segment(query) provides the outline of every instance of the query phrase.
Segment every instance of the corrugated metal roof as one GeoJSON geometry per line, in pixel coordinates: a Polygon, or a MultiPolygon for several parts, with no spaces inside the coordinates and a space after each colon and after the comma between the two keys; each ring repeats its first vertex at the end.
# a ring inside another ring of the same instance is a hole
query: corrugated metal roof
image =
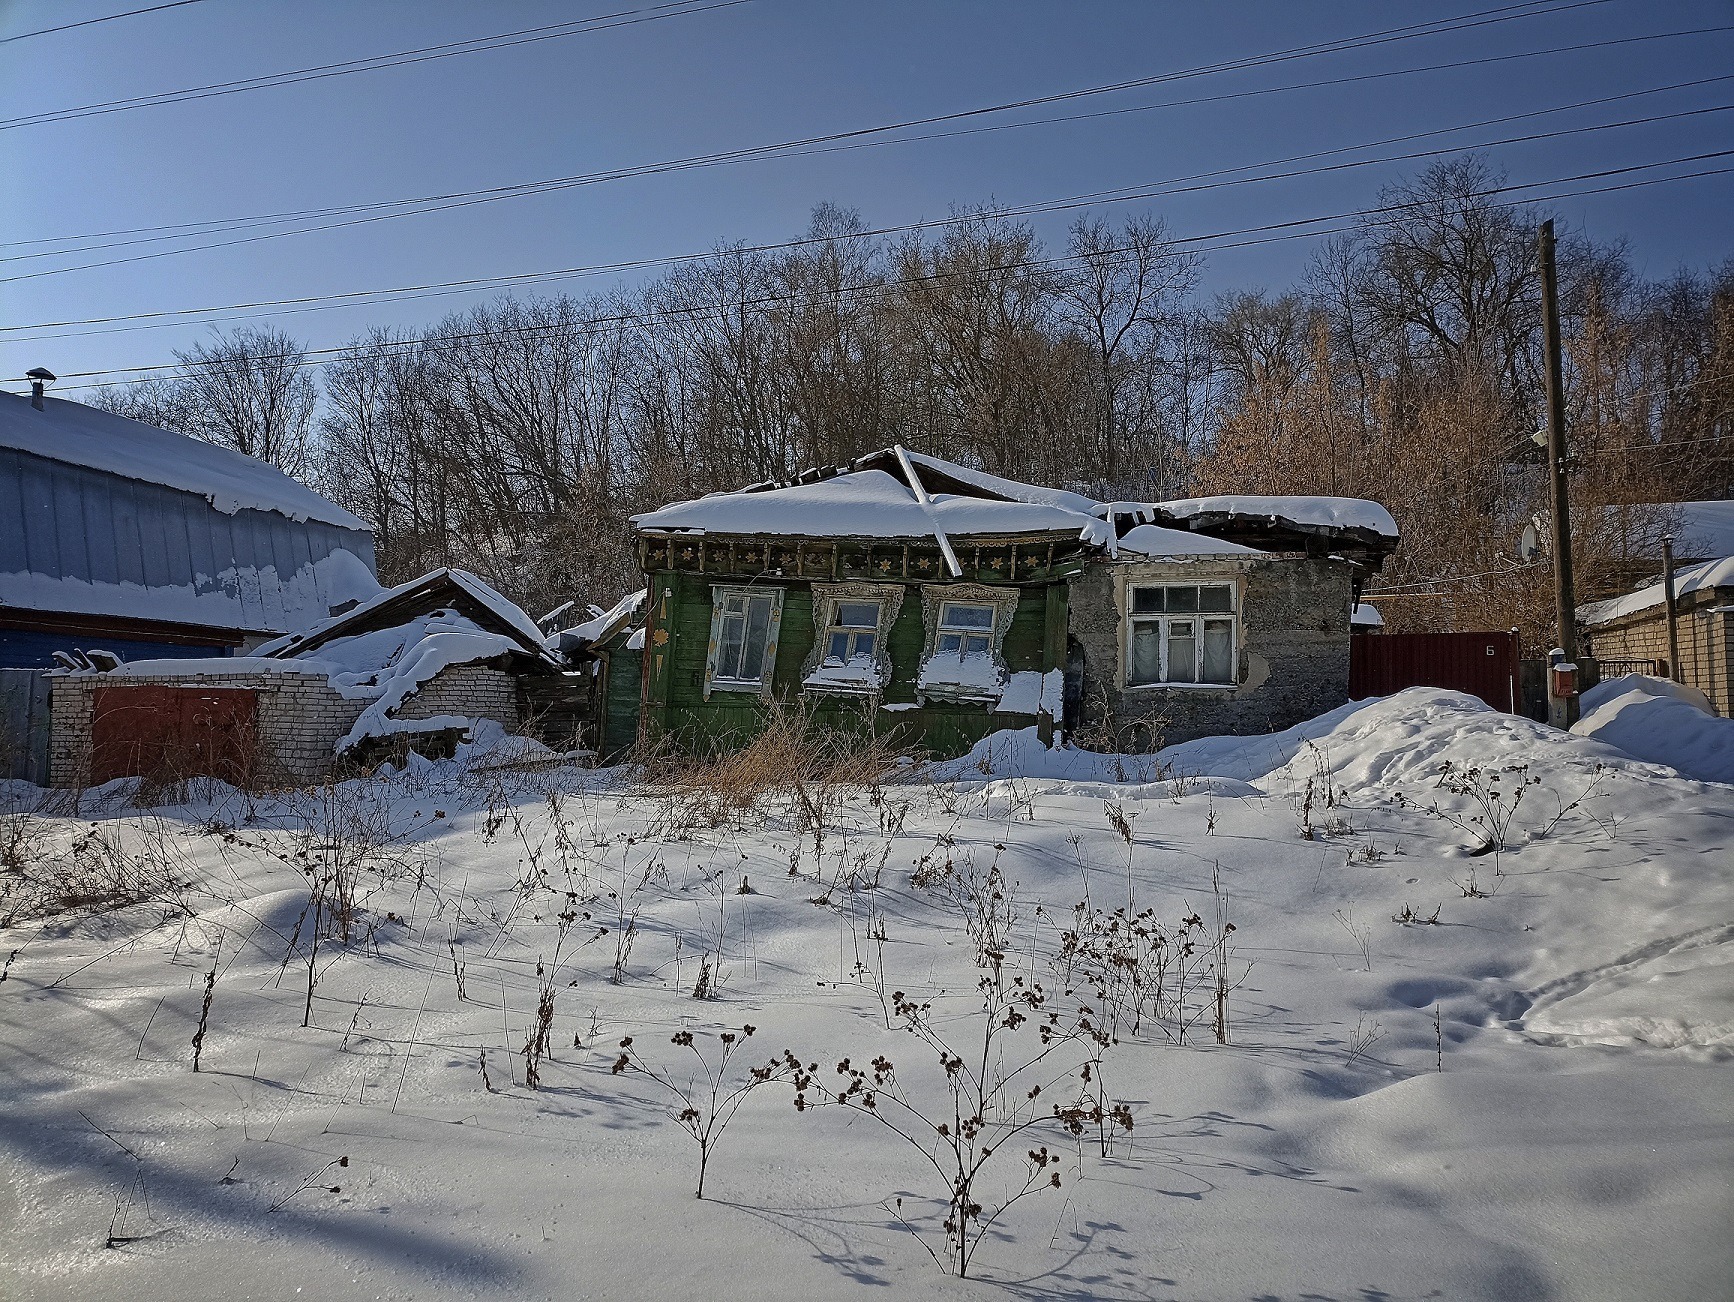
{"type": "Polygon", "coordinates": [[[364,530],[242,505],[220,510],[198,490],[171,487],[7,446],[0,440],[0,606],[193,624],[256,633],[296,632],[328,616],[332,607],[376,595],[371,534],[364,530]]]}
{"type": "Polygon", "coordinates": [[[20,395],[0,393],[0,447],[200,495],[218,512],[231,514],[244,509],[275,512],[293,521],[317,521],[348,530],[368,531],[366,523],[270,464],[226,448],[71,401],[45,397],[41,411],[20,395]]]}

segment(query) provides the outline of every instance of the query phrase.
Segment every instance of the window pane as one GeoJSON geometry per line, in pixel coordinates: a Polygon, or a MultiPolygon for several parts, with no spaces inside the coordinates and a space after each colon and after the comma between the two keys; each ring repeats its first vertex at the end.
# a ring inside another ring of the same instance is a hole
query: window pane
{"type": "Polygon", "coordinates": [[[747,626],[741,658],[740,681],[756,682],[761,680],[772,606],[771,598],[764,596],[753,596],[748,599],[748,613],[747,626]]]}
{"type": "Polygon", "coordinates": [[[985,655],[989,653],[990,647],[990,641],[986,636],[971,634],[964,637],[964,654],[969,655],[985,655]]]}
{"type": "Polygon", "coordinates": [[[943,653],[962,654],[962,636],[955,633],[942,633],[937,637],[936,648],[938,652],[943,653]]]}
{"type": "Polygon", "coordinates": [[[1167,611],[1172,612],[1191,613],[1198,610],[1198,590],[1190,585],[1185,587],[1171,587],[1166,590],[1167,611]]]}
{"type": "Polygon", "coordinates": [[[835,627],[875,629],[877,625],[879,614],[879,605],[875,602],[843,602],[838,604],[834,621],[835,627]]]}
{"type": "Polygon", "coordinates": [[[1132,627],[1130,659],[1130,681],[1135,684],[1152,683],[1160,680],[1159,641],[1160,623],[1156,621],[1135,622],[1132,627]]]}
{"type": "Polygon", "coordinates": [[[873,655],[876,638],[873,633],[857,633],[853,635],[853,656],[869,658],[873,655]]]}
{"type": "Polygon", "coordinates": [[[850,634],[840,631],[831,634],[828,645],[827,658],[841,662],[848,658],[848,647],[850,634]]]}
{"type": "Polygon", "coordinates": [[[1132,595],[1132,613],[1161,613],[1164,609],[1164,588],[1134,588],[1132,595]]]}
{"type": "Polygon", "coordinates": [[[721,622],[716,664],[716,678],[732,680],[738,678],[745,620],[741,614],[726,612],[721,622]]]}
{"type": "Polygon", "coordinates": [[[1230,612],[1232,608],[1232,589],[1227,585],[1213,585],[1202,587],[1199,591],[1199,610],[1206,612],[1230,612]]]}
{"type": "Polygon", "coordinates": [[[941,626],[947,628],[974,629],[992,630],[993,624],[993,607],[946,603],[942,606],[941,626]]]}
{"type": "Polygon", "coordinates": [[[1187,619],[1169,621],[1167,680],[1173,682],[1197,682],[1197,668],[1196,664],[1197,648],[1195,621],[1187,619]]]}
{"type": "Polygon", "coordinates": [[[726,613],[736,614],[744,612],[744,597],[738,594],[726,597],[724,609],[726,613]]]}
{"type": "Polygon", "coordinates": [[[1206,682],[1227,683],[1234,681],[1233,646],[1233,625],[1231,620],[1204,620],[1204,630],[1201,680],[1206,682]]]}

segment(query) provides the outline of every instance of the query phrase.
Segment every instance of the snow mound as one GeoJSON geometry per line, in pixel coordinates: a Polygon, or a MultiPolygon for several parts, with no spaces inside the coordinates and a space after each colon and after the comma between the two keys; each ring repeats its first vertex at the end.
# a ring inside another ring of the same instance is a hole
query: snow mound
{"type": "Polygon", "coordinates": [[[1035,728],[991,733],[962,757],[930,768],[934,781],[955,781],[988,778],[1050,779],[1119,785],[1218,778],[1285,789],[1315,776],[1347,789],[1409,789],[1436,781],[1441,765],[1488,768],[1527,765],[1533,770],[1592,770],[1597,763],[1645,779],[1675,776],[1667,766],[1638,762],[1598,740],[1563,733],[1528,719],[1496,711],[1477,698],[1445,689],[1411,688],[1392,696],[1350,703],[1281,732],[1255,736],[1213,736],[1178,744],[1152,754],[1117,755],[1041,744],[1035,728]]]}
{"type": "Polygon", "coordinates": [[[1714,715],[1707,697],[1699,690],[1654,677],[1633,674],[1620,676],[1600,684],[1583,694],[1581,719],[1572,728],[1573,734],[1608,744],[1637,759],[1670,766],[1683,775],[1705,781],[1734,783],[1734,721],[1714,715]]]}

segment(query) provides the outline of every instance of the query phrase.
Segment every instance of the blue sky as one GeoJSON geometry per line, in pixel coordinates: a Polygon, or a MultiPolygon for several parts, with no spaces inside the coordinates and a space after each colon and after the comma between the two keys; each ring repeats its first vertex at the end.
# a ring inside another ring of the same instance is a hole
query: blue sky
{"type": "MultiPolygon", "coordinates": [[[[737,5],[462,57],[0,132],[0,275],[11,277],[174,247],[163,243],[19,260],[55,246],[14,243],[465,190],[660,161],[1053,94],[1495,8],[1497,0],[1432,3],[1159,3],[1128,0],[755,0],[737,5]]],[[[798,236],[820,200],[855,208],[875,227],[941,217],[958,204],[1034,202],[1253,164],[1734,72],[1734,32],[1358,82],[1340,79],[1395,69],[1734,23],[1730,0],[1608,0],[1547,15],[974,120],[999,123],[1329,79],[1324,87],[1005,131],[649,176],[390,221],[0,283],[0,327],[309,296],[700,252],[722,241],[768,242],[798,236]]],[[[639,0],[574,4],[440,0],[203,0],[166,11],[0,44],[0,120],[305,67],[633,9],[639,0]]],[[[1682,183],[1564,199],[1553,210],[1598,238],[1628,237],[1641,272],[1707,267],[1734,254],[1734,172],[1682,183]]],[[[1367,206],[1381,185],[1424,165],[1412,161],[1100,207],[1111,218],[1156,211],[1179,235],[1238,229],[1367,206]]],[[[1492,150],[1514,181],[1537,180],[1734,147],[1734,112],[1709,114],[1492,150]]],[[[61,374],[164,363],[209,327],[59,327],[0,334],[0,379],[43,364],[61,374]]],[[[1402,146],[1421,149],[1734,103],[1734,79],[1402,146]]],[[[312,347],[336,346],[376,323],[421,327],[478,296],[452,295],[269,317],[312,347]]],[[[1315,244],[1296,240],[1213,252],[1205,269],[1204,292],[1293,282],[1315,244]]],[[[150,0],[0,0],[0,38],[138,7],[150,0]]],[[[1057,244],[1075,211],[1035,217],[1038,231],[1057,244]]],[[[601,290],[616,281],[591,276],[545,289],[601,290]]]]}

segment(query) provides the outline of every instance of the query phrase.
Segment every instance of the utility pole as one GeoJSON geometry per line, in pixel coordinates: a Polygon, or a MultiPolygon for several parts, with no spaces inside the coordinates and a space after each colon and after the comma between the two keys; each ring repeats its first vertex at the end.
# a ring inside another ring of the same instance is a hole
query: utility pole
{"type": "MultiPolygon", "coordinates": [[[[1565,410],[1553,223],[1550,218],[1540,228],[1539,259],[1543,293],[1548,451],[1558,643],[1564,663],[1575,664],[1577,648],[1567,472],[1568,458],[1565,441],[1565,410]]],[[[1558,726],[1567,727],[1578,720],[1579,706],[1577,697],[1550,698],[1550,717],[1558,726]]]]}
{"type": "Polygon", "coordinates": [[[1666,625],[1669,649],[1669,678],[1676,683],[1683,682],[1679,660],[1678,628],[1675,595],[1675,573],[1673,551],[1673,537],[1671,533],[1663,536],[1663,568],[1664,594],[1666,605],[1666,625]]]}

